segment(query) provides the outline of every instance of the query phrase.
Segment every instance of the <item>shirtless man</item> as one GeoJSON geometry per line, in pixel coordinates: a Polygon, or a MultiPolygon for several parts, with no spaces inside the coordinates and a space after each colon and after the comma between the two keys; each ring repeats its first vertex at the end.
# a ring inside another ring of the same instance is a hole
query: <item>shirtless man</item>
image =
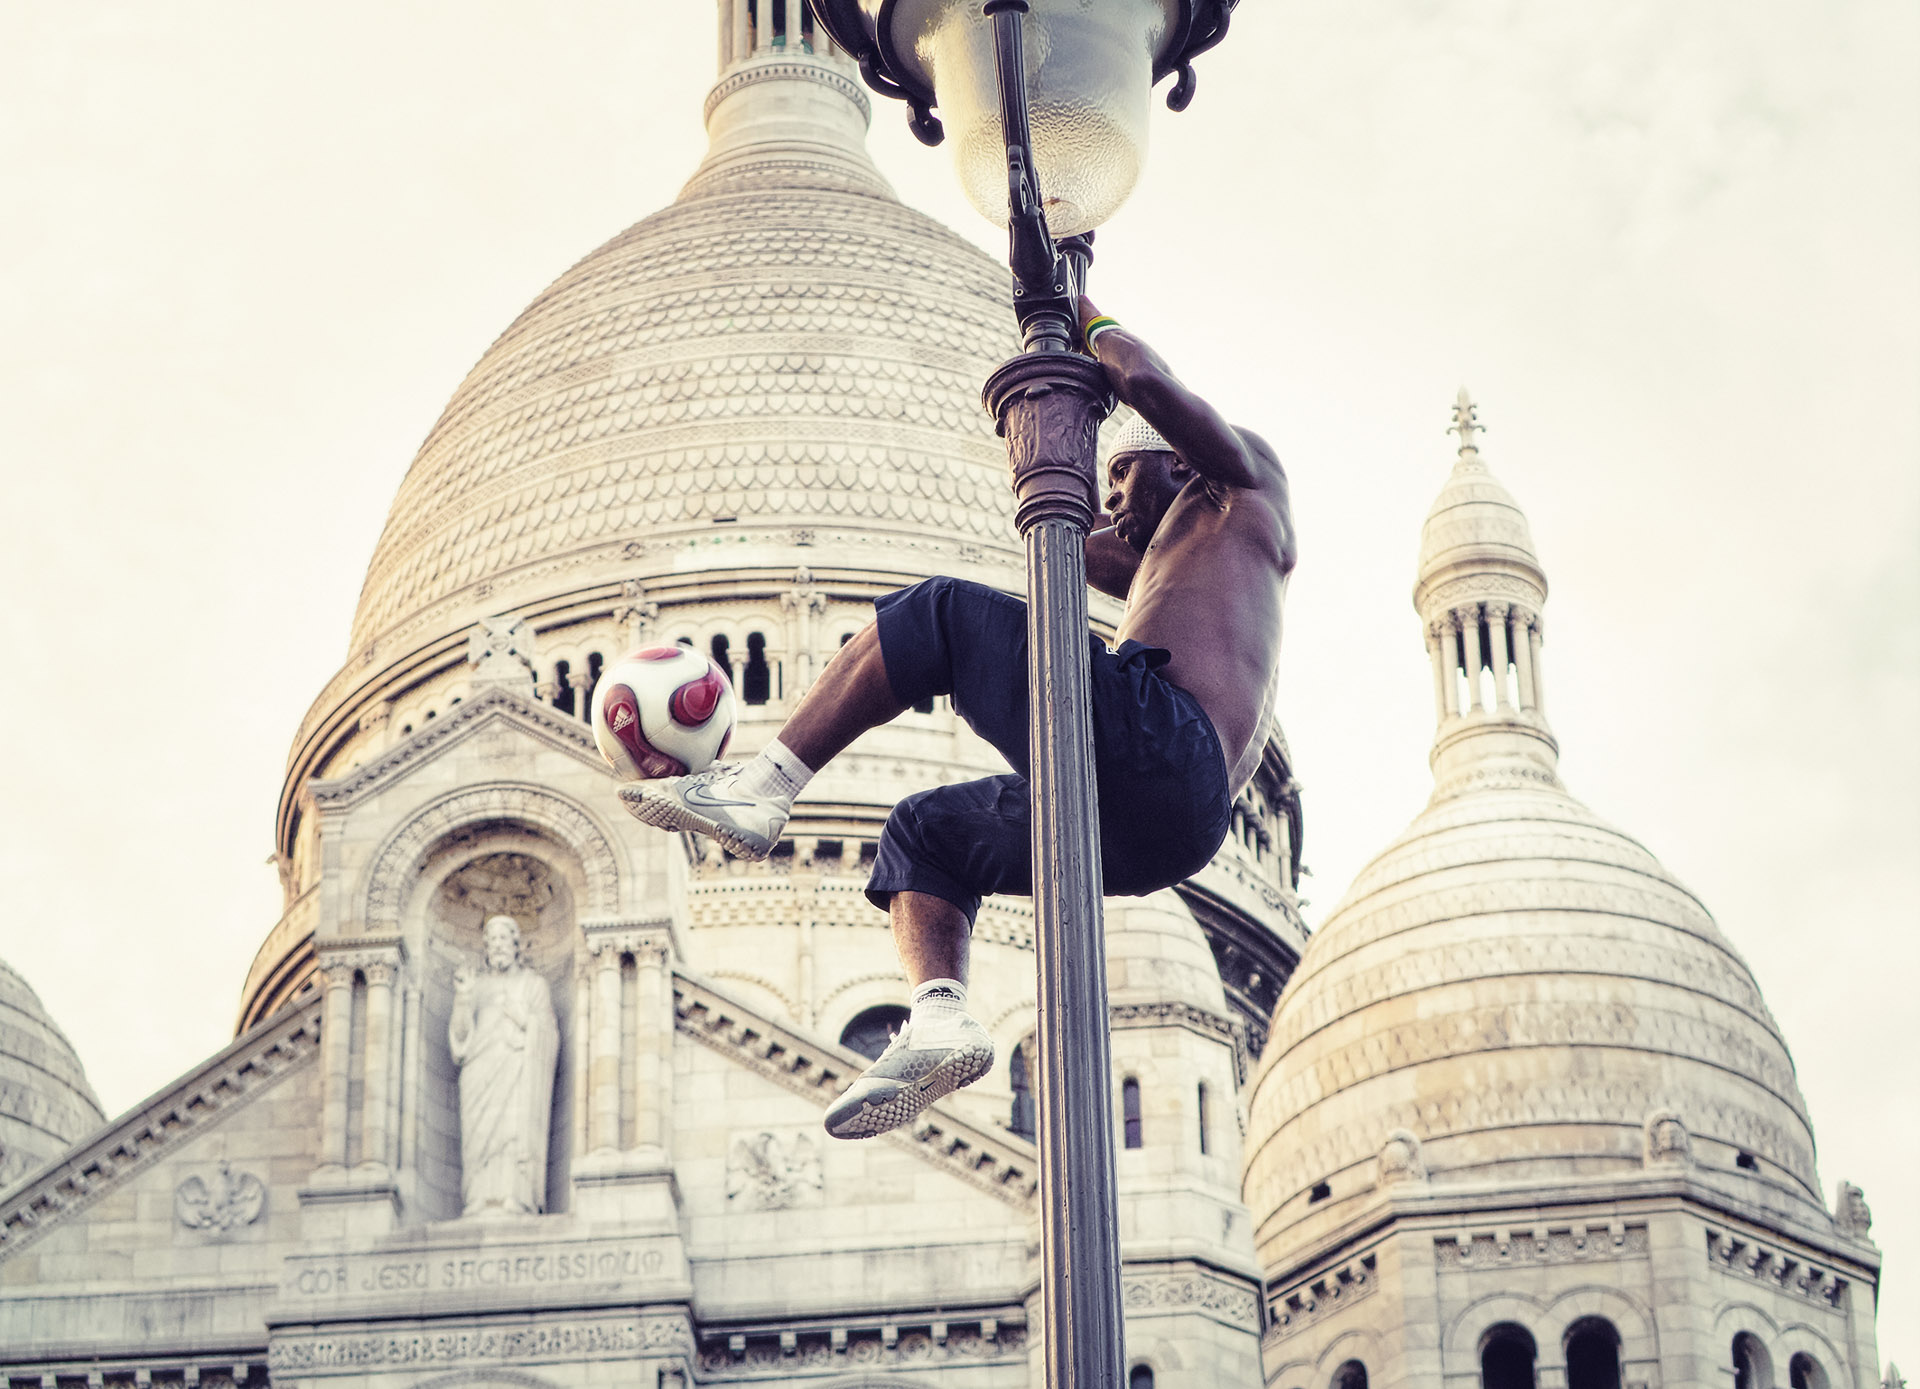
{"type": "MultiPolygon", "coordinates": [[[[1086,555],[1089,586],[1127,600],[1115,650],[1090,637],[1094,735],[1105,892],[1142,896],[1183,880],[1208,863],[1227,833],[1233,801],[1259,764],[1275,696],[1285,588],[1296,557],[1284,470],[1265,441],[1233,426],[1177,379],[1155,351],[1081,300],[1081,322],[1114,390],[1141,418],[1123,430],[1108,464],[1107,525],[1088,536],[1086,555]]],[[[1015,773],[916,793],[897,804],[883,834],[866,894],[887,912],[913,996],[912,1015],[888,1048],[828,1111],[825,1127],[837,1138],[863,1138],[906,1124],[934,1100],[986,1074],[995,1055],[987,1032],[965,1011],[969,937],[982,896],[994,892],[1031,893],[1025,604],[981,585],[938,577],[878,599],[876,621],[842,646],[774,741],[751,763],[620,788],[627,809],[649,825],[710,835],[741,858],[768,857],[806,780],[862,734],[937,693],[1007,758],[1015,773]]]]}

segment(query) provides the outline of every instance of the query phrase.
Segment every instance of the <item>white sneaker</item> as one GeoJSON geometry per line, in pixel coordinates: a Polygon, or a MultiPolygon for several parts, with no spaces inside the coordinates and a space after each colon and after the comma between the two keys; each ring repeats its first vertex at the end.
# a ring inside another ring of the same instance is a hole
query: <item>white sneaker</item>
{"type": "Polygon", "coordinates": [[[789,817],[791,808],[777,799],[758,796],[740,789],[737,784],[741,764],[724,764],[693,775],[622,785],[617,793],[629,812],[644,823],[667,830],[697,832],[713,838],[735,856],[750,860],[765,860],[771,853],[789,817]]]}
{"type": "Polygon", "coordinates": [[[982,1025],[963,1012],[916,1028],[910,1021],[903,1025],[881,1056],[856,1079],[828,1111],[823,1124],[830,1135],[842,1139],[868,1138],[907,1124],[934,1101],[979,1079],[990,1070],[994,1059],[993,1043],[982,1025]]]}

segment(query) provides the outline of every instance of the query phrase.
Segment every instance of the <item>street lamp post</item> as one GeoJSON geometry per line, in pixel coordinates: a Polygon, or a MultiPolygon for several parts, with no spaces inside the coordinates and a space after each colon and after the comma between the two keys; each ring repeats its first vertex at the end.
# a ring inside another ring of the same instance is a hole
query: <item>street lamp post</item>
{"type": "Polygon", "coordinates": [[[1178,73],[1167,104],[1183,110],[1194,92],[1192,59],[1224,37],[1233,0],[962,0],[810,0],[817,22],[858,62],[871,87],[909,103],[911,128],[925,144],[940,144],[952,123],[961,181],[976,208],[1009,228],[1013,304],[1025,349],[989,376],[983,398],[1007,444],[1028,568],[1030,748],[1038,1004],[1037,1105],[1046,1380],[1051,1389],[1117,1389],[1125,1376],[1100,855],[1092,739],[1084,543],[1098,510],[1097,429],[1115,403],[1100,365],[1074,348],[1093,228],[1126,199],[1144,158],[1147,94],[1160,77],[1178,73]]]}

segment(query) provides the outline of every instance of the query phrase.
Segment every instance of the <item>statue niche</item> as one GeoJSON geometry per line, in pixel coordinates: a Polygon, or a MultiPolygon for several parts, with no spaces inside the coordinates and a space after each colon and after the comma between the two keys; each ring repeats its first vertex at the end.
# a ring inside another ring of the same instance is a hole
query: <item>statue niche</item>
{"type": "Polygon", "coordinates": [[[477,825],[445,840],[423,866],[421,970],[421,1047],[419,1086],[417,1210],[426,1221],[442,1221],[480,1212],[470,1201],[474,1165],[484,1150],[476,1133],[469,1137],[477,1101],[461,1102],[479,1084],[469,1037],[464,1061],[455,1057],[455,1013],[472,1013],[475,1026],[492,1013],[486,999],[504,984],[503,974],[488,965],[487,922],[509,917],[519,930],[518,966],[544,984],[558,1039],[558,1057],[544,1073],[552,1077],[544,1149],[534,1140],[526,1150],[530,1158],[544,1151],[545,1173],[531,1172],[536,1200],[494,1207],[502,1216],[515,1209],[555,1215],[570,1208],[575,1118],[573,1047],[575,984],[577,864],[555,845],[525,827],[496,823],[477,825]],[[458,988],[463,972],[472,978],[470,994],[458,988]]]}
{"type": "Polygon", "coordinates": [[[457,1068],[463,1215],[536,1214],[545,1211],[554,1082],[559,1049],[559,1030],[548,983],[523,962],[520,928],[511,916],[491,916],[484,924],[485,965],[479,972],[464,964],[456,972],[447,1042],[457,1068]]]}

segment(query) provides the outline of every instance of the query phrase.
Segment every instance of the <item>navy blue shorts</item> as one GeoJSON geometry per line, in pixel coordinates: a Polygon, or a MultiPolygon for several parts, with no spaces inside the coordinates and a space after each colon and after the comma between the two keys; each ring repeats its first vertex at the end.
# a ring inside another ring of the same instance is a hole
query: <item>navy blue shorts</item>
{"type": "MultiPolygon", "coordinates": [[[[946,694],[961,717],[1008,760],[1015,773],[930,789],[901,799],[886,823],[866,893],[883,910],[894,891],[913,890],[951,901],[973,922],[984,894],[1032,894],[1026,604],[979,584],[938,576],[876,600],[878,636],[894,697],[908,705],[946,694]]],[[[1170,658],[1168,651],[1127,640],[1114,652],[1090,634],[1092,705],[1104,890],[1109,895],[1144,895],[1178,883],[1202,868],[1221,846],[1230,825],[1231,799],[1221,745],[1208,717],[1193,696],[1156,673],[1170,658]]]]}

